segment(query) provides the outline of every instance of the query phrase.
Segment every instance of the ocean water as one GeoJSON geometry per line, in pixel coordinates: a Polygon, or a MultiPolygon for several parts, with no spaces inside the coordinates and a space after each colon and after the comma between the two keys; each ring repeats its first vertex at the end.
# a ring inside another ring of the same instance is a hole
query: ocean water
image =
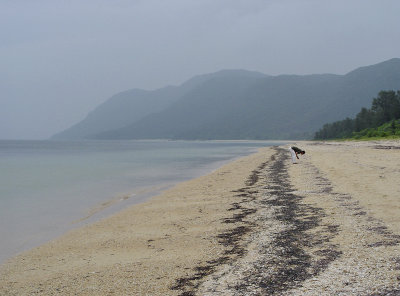
{"type": "Polygon", "coordinates": [[[176,183],[208,173],[229,160],[255,152],[256,148],[281,144],[277,142],[257,141],[10,141],[0,140],[0,264],[10,257],[54,238],[73,228],[93,222],[116,212],[129,205],[143,201],[176,183]]]}

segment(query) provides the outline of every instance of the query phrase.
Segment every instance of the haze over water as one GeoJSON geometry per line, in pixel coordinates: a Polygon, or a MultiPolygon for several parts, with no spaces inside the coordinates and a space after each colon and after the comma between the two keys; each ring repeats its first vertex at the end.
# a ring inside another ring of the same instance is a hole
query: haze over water
{"type": "Polygon", "coordinates": [[[2,240],[0,247],[0,262],[13,255],[38,245],[63,233],[68,230],[97,220],[113,213],[127,206],[141,201],[174,184],[209,172],[228,160],[251,153],[258,147],[277,145],[276,142],[255,141],[251,142],[243,141],[214,141],[210,142],[180,141],[79,141],[72,142],[55,141],[0,141],[0,236],[2,240]]]}

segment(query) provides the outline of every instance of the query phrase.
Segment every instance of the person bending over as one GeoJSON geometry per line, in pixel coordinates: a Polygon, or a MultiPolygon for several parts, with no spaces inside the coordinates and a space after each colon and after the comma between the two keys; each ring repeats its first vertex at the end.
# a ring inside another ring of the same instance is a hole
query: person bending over
{"type": "Polygon", "coordinates": [[[305,151],[298,148],[299,147],[293,146],[290,149],[289,147],[290,154],[291,152],[292,162],[293,164],[297,163],[297,159],[299,159],[298,155],[300,154],[303,155],[305,154],[305,151]]]}

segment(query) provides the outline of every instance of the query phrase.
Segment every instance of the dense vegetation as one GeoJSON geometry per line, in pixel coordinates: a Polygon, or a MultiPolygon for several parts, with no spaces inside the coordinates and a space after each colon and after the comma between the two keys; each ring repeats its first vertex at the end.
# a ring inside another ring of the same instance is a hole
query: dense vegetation
{"type": "Polygon", "coordinates": [[[358,139],[376,137],[400,137],[400,91],[381,91],[376,98],[373,99],[371,109],[364,108],[358,113],[354,119],[347,118],[343,120],[327,124],[315,134],[315,139],[329,139],[352,138],[358,139]]]}
{"type": "Polygon", "coordinates": [[[389,138],[400,138],[400,120],[393,120],[380,126],[376,128],[368,128],[363,130],[359,132],[354,132],[352,138],[356,139],[360,139],[389,138]]]}

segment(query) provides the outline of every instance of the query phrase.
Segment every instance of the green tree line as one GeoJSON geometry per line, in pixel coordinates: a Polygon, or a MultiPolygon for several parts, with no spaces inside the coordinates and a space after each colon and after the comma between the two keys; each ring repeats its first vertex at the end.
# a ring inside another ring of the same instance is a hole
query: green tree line
{"type": "Polygon", "coordinates": [[[395,92],[391,90],[389,91],[381,91],[376,98],[373,99],[371,108],[362,108],[361,110],[354,119],[349,118],[331,123],[325,124],[315,135],[315,139],[325,140],[326,139],[334,139],[367,136],[379,136],[378,134],[374,134],[373,130],[385,124],[385,129],[379,129],[383,133],[391,133],[396,134],[398,130],[397,128],[399,123],[397,122],[400,118],[400,91],[395,92]]]}

